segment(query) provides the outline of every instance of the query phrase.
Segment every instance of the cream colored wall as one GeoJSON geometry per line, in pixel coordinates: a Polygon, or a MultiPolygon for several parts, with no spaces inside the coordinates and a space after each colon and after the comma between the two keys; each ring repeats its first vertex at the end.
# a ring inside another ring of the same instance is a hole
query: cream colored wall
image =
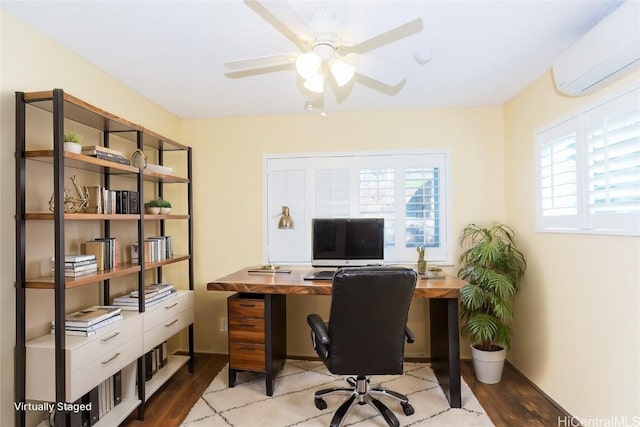
{"type": "MultiPolygon", "coordinates": [[[[62,88],[71,94],[112,113],[144,126],[168,137],[179,140],[181,136],[181,121],[174,116],[77,56],[29,28],[9,14],[0,9],[0,162],[0,188],[4,202],[0,204],[0,290],[1,310],[0,314],[1,398],[0,426],[13,425],[13,349],[15,341],[15,297],[13,285],[15,278],[14,188],[15,91],[32,91],[62,88]]],[[[29,291],[31,302],[52,297],[48,291],[29,291]]],[[[31,309],[30,316],[39,311],[31,309]]]]}
{"type": "Polygon", "coordinates": [[[554,90],[551,74],[547,73],[505,105],[505,179],[506,219],[516,231],[529,264],[521,292],[517,299],[513,346],[508,359],[539,387],[573,415],[585,419],[640,416],[640,238],[632,237],[542,233],[535,232],[535,205],[534,132],[538,127],[556,120],[639,77],[640,73],[589,97],[569,98],[557,94],[554,90]]]}
{"type": "MultiPolygon", "coordinates": [[[[205,291],[207,282],[248,265],[264,263],[263,244],[263,158],[265,154],[282,153],[389,150],[447,148],[451,151],[452,191],[452,209],[451,228],[454,240],[467,222],[488,222],[504,218],[503,135],[502,107],[483,107],[347,113],[329,113],[326,118],[316,114],[303,114],[185,121],[184,126],[184,141],[194,147],[194,170],[196,285],[196,347],[197,351],[223,353],[227,351],[227,335],[218,330],[219,318],[226,316],[226,293],[205,291]]],[[[305,316],[311,312],[327,313],[328,297],[301,297],[288,298],[288,351],[290,355],[314,355],[309,339],[305,316]]],[[[425,329],[426,301],[414,300],[408,324],[420,338],[415,344],[407,347],[408,354],[429,355],[425,329]]],[[[464,346],[463,355],[469,353],[464,346]]]]}

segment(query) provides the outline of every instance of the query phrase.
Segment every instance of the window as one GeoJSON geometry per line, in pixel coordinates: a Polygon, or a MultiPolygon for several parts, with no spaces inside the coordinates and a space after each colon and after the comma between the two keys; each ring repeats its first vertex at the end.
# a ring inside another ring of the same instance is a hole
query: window
{"type": "Polygon", "coordinates": [[[281,263],[310,262],[311,246],[311,218],[364,217],[381,217],[385,219],[385,262],[416,262],[416,246],[426,246],[426,259],[433,262],[449,262],[447,235],[447,152],[420,152],[402,154],[348,154],[280,156],[266,156],[265,167],[267,175],[265,195],[267,213],[265,242],[268,261],[281,263]],[[282,206],[288,206],[295,223],[294,230],[277,230],[277,224],[282,206]]]}
{"type": "Polygon", "coordinates": [[[540,231],[555,231],[631,235],[640,235],[640,89],[638,85],[597,104],[581,110],[565,120],[537,132],[537,171],[538,203],[537,226],[540,231]]]}

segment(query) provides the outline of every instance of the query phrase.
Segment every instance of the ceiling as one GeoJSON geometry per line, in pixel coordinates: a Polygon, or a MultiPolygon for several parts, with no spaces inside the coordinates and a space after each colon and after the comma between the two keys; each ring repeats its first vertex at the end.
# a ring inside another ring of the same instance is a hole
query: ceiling
{"type": "Polygon", "coordinates": [[[548,69],[556,56],[620,4],[619,0],[596,1],[578,0],[514,0],[492,1],[487,0],[341,1],[291,1],[292,7],[306,21],[320,5],[331,7],[343,29],[342,39],[358,42],[418,17],[422,18],[423,28],[421,32],[370,51],[366,54],[402,71],[407,81],[397,87],[380,86],[358,74],[346,87],[328,86],[323,98],[309,97],[293,66],[240,78],[229,78],[224,63],[229,61],[299,51],[297,46],[241,0],[195,1],[9,1],[1,0],[2,8],[182,119],[248,115],[305,113],[305,101],[313,101],[316,113],[323,109],[327,112],[455,106],[499,105],[507,101],[548,69]],[[432,54],[432,59],[422,66],[415,58],[415,53],[432,54]]]}

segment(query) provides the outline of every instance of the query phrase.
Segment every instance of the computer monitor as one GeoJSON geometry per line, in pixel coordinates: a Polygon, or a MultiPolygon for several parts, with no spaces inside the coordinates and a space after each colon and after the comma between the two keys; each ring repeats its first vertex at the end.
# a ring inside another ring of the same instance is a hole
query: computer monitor
{"type": "Polygon", "coordinates": [[[384,256],[384,218],[314,218],[312,222],[312,266],[317,267],[324,267],[362,266],[382,263],[384,256]]]}

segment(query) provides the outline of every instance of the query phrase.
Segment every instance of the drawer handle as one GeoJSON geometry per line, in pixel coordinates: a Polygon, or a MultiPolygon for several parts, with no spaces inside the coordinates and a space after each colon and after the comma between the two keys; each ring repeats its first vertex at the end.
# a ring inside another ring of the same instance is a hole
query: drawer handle
{"type": "Polygon", "coordinates": [[[165,306],[164,308],[166,309],[170,309],[178,305],[178,304],[176,301],[175,303],[169,306],[165,306]]]}
{"type": "Polygon", "coordinates": [[[244,350],[255,351],[256,351],[256,348],[255,347],[245,346],[240,346],[240,349],[244,350]]]}
{"type": "Polygon", "coordinates": [[[255,307],[255,304],[250,304],[242,303],[240,304],[239,305],[239,306],[244,307],[255,307]]]}
{"type": "Polygon", "coordinates": [[[115,332],[114,334],[108,337],[101,339],[101,342],[106,342],[118,336],[119,334],[119,332],[115,332]]]}
{"type": "Polygon", "coordinates": [[[116,353],[114,356],[105,361],[101,361],[102,365],[105,365],[111,362],[121,355],[121,353],[116,353]]]}
{"type": "Polygon", "coordinates": [[[173,325],[174,324],[180,320],[178,319],[174,319],[173,321],[169,323],[164,325],[165,327],[169,327],[173,325]]]}
{"type": "Polygon", "coordinates": [[[250,328],[254,328],[257,326],[254,324],[240,324],[237,326],[243,327],[250,328]]]}

